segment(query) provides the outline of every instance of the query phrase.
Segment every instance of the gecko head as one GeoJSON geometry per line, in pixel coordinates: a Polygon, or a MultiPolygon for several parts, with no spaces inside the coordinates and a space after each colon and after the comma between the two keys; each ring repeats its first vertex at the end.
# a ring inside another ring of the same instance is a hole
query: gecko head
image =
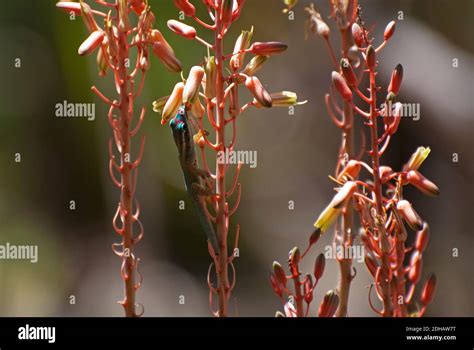
{"type": "Polygon", "coordinates": [[[177,114],[176,115],[170,122],[170,126],[173,130],[178,131],[187,131],[187,127],[186,110],[184,106],[181,106],[178,110],[177,114]]]}

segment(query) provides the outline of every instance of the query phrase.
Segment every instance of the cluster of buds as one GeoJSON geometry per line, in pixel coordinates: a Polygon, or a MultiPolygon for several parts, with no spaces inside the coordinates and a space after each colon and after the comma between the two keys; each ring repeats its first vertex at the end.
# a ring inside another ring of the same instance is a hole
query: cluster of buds
{"type": "MultiPolygon", "coordinates": [[[[396,25],[393,20],[385,28],[383,42],[375,48],[361,17],[361,9],[356,0],[341,1],[331,0],[332,18],[336,21],[341,37],[341,57],[339,61],[330,41],[330,28],[312,4],[304,10],[308,13],[307,30],[318,35],[326,42],[335,69],[331,75],[331,90],[325,97],[328,113],[334,123],[342,132],[342,140],[335,175],[331,178],[337,185],[336,194],[314,223],[315,230],[311,235],[310,244],[303,257],[320,235],[334,225],[334,243],[350,246],[357,237],[364,243],[366,265],[374,280],[369,292],[369,305],[376,313],[385,316],[422,316],[433,299],[436,288],[436,277],[432,274],[424,285],[419,302],[413,301],[415,289],[421,278],[422,264],[422,255],[427,246],[429,238],[429,227],[403,196],[403,187],[410,184],[426,195],[436,196],[440,193],[438,187],[419,172],[419,168],[430,152],[429,148],[420,147],[411,157],[401,171],[396,172],[389,167],[380,164],[380,159],[398,128],[401,118],[402,104],[396,101],[403,78],[403,66],[397,65],[392,74],[383,107],[377,108],[377,92],[382,89],[376,84],[377,56],[394,35],[396,25]],[[371,165],[363,161],[365,150],[365,133],[360,151],[357,156],[353,149],[354,115],[360,115],[370,132],[371,148],[369,152],[371,165]],[[384,309],[380,311],[372,304],[371,293],[374,286],[384,309]],[[361,230],[353,231],[353,209],[358,213],[361,230]],[[416,240],[413,246],[408,246],[408,228],[416,232],[416,240]],[[370,96],[364,94],[361,87],[363,79],[368,76],[370,96]],[[371,178],[365,181],[359,179],[363,170],[368,172],[371,178]],[[378,125],[383,120],[384,132],[378,136],[378,125]],[[361,101],[369,106],[368,112],[356,104],[361,101]],[[405,259],[405,254],[411,252],[411,259],[405,259]]],[[[339,306],[335,316],[346,316],[350,284],[355,275],[351,273],[352,259],[340,259],[340,282],[336,294],[339,306]]],[[[281,299],[284,292],[299,301],[298,295],[306,295],[296,288],[293,296],[286,287],[287,276],[283,273],[280,265],[275,263],[271,281],[274,291],[281,299]]],[[[295,307],[285,303],[286,316],[304,316],[302,305],[295,307]]],[[[297,3],[284,1],[288,8],[297,3]]],[[[335,299],[330,292],[326,300],[335,299]]],[[[292,279],[296,271],[293,265],[292,279]]]]}
{"type": "MultiPolygon", "coordinates": [[[[306,274],[303,279],[300,266],[305,256],[308,252],[311,246],[317,242],[321,233],[317,230],[311,235],[309,245],[305,252],[301,254],[300,250],[296,247],[289,252],[288,265],[290,273],[288,276],[280,263],[276,261],[273,264],[273,270],[270,274],[270,281],[273,291],[281,299],[285,313],[278,311],[275,317],[308,317],[315,288],[323,275],[325,267],[325,259],[324,254],[320,254],[315,261],[313,274],[306,274]],[[293,286],[289,286],[292,280],[293,286]]],[[[327,292],[320,304],[318,311],[318,317],[333,317],[339,305],[339,298],[337,293],[331,290],[327,292]]]]}
{"type": "MultiPolygon", "coordinates": [[[[210,281],[210,302],[212,306],[212,295],[217,294],[219,298],[219,310],[212,313],[219,316],[227,316],[227,303],[234,284],[229,282],[227,274],[228,266],[234,267],[232,263],[235,255],[227,256],[227,241],[230,217],[236,212],[240,201],[241,187],[238,179],[242,164],[237,165],[231,188],[226,188],[226,175],[230,167],[230,164],[220,164],[216,156],[215,170],[210,168],[210,163],[206,158],[206,148],[211,149],[216,155],[220,152],[233,152],[236,141],[236,120],[241,113],[251,107],[262,108],[294,106],[298,104],[296,93],[285,91],[272,93],[267,90],[255,74],[264,66],[270,56],[281,53],[288,48],[285,44],[278,42],[252,42],[253,28],[242,32],[236,40],[233,52],[223,53],[223,44],[231,26],[239,17],[244,6],[244,0],[207,0],[203,1],[210,19],[211,23],[197,16],[195,5],[189,0],[174,0],[175,4],[181,13],[203,28],[214,32],[214,42],[210,43],[201,37],[196,27],[181,21],[173,20],[168,21],[168,29],[187,40],[193,40],[205,46],[208,52],[203,64],[191,68],[186,79],[176,84],[171,94],[156,100],[153,104],[154,111],[161,114],[161,124],[166,124],[176,113],[181,106],[185,107],[191,117],[189,121],[195,130],[194,141],[200,152],[202,166],[215,186],[216,195],[209,198],[207,212],[211,222],[216,223],[216,229],[220,251],[218,256],[210,249],[210,254],[213,259],[211,267],[215,265],[218,285],[214,287],[210,281]],[[239,90],[241,86],[248,90],[254,98],[242,105],[239,100],[239,90]],[[232,135],[228,143],[226,136],[226,126],[232,126],[232,135]],[[208,124],[212,129],[215,137],[215,143],[209,139],[211,133],[206,129],[208,124]],[[229,206],[228,198],[236,192],[236,197],[232,206],[229,206]],[[247,63],[246,59],[248,55],[254,55],[247,63]]],[[[237,249],[239,226],[237,225],[235,245],[237,249]]]]}
{"type": "Polygon", "coordinates": [[[143,227],[139,219],[140,207],[135,197],[138,167],[142,160],[145,138],[142,136],[138,153],[135,160],[131,160],[132,138],[138,133],[144,119],[146,110],[143,106],[137,120],[134,111],[134,99],[140,95],[144,85],[145,75],[150,66],[149,49],[153,51],[168,69],[176,72],[181,71],[181,65],[176,58],[172,49],[158,30],[153,28],[155,17],[146,0],[132,0],[96,1],[107,11],[94,10],[84,1],[58,1],[56,7],[67,13],[81,16],[89,33],[89,35],[78,49],[78,55],[90,55],[97,51],[97,63],[99,75],[104,77],[110,71],[113,76],[118,97],[114,99],[108,98],[93,85],[92,91],[109,106],[108,119],[113,135],[109,143],[109,170],[112,181],[121,192],[120,201],[113,219],[113,228],[122,238],[121,242],[113,245],[113,251],[122,259],[121,276],[124,282],[125,297],[121,303],[127,316],[139,316],[143,311],[143,306],[135,302],[135,292],[140,287],[142,278],[138,270],[139,259],[134,255],[134,247],[143,237],[143,227]],[[133,65],[130,52],[133,48],[136,52],[136,60],[133,65]],[[141,82],[134,82],[141,72],[141,82]],[[137,312],[137,306],[141,307],[141,311],[137,312]]]}
{"type": "MultiPolygon", "coordinates": [[[[380,158],[387,148],[400,123],[402,105],[397,100],[403,77],[403,68],[399,63],[392,73],[383,107],[377,107],[377,93],[381,88],[376,84],[377,56],[393,36],[395,29],[395,21],[390,22],[385,29],[383,42],[376,47],[369,38],[369,33],[359,17],[350,27],[351,40],[354,44],[349,51],[357,53],[357,57],[341,59],[337,70],[332,72],[331,94],[326,95],[328,112],[337,126],[345,130],[344,109],[339,106],[335,95],[339,95],[344,104],[363,119],[370,132],[371,146],[369,153],[371,161],[370,165],[362,160],[361,156],[342,161],[333,180],[338,184],[337,193],[315,222],[315,229],[322,233],[337,220],[344,211],[345,203],[351,203],[359,215],[361,228],[360,239],[364,245],[366,254],[365,260],[367,268],[374,279],[373,285],[383,305],[383,310],[379,311],[372,303],[370,293],[369,300],[371,308],[382,316],[394,316],[423,315],[428,304],[432,301],[436,287],[436,279],[433,275],[426,281],[419,304],[413,300],[415,289],[421,278],[422,264],[422,254],[428,244],[429,236],[428,224],[422,220],[411,204],[403,195],[403,186],[412,185],[423,193],[432,196],[439,195],[439,188],[419,172],[419,168],[430,152],[429,148],[420,147],[407,162],[401,171],[394,171],[391,167],[380,165],[380,158]],[[416,232],[416,240],[413,247],[407,246],[408,228],[416,232]],[[364,93],[361,85],[367,74],[369,79],[369,97],[364,93]],[[363,181],[358,179],[363,168],[371,175],[371,180],[363,181]],[[357,99],[368,105],[369,110],[365,110],[356,104],[357,99]],[[384,132],[378,136],[378,125],[383,120],[384,132]],[[412,252],[408,264],[404,263],[406,252],[412,252]]],[[[360,155],[364,153],[362,148],[360,155]]]]}

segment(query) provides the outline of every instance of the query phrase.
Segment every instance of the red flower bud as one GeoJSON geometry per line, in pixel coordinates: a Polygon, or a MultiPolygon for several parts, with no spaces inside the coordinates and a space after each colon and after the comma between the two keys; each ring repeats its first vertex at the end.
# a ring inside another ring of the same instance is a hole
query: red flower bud
{"type": "Polygon", "coordinates": [[[398,64],[392,73],[391,78],[391,80],[387,90],[389,92],[393,92],[396,96],[399,92],[403,77],[403,66],[400,64],[398,64]]]}
{"type": "Polygon", "coordinates": [[[439,195],[440,192],[438,187],[432,182],[422,175],[422,174],[415,170],[410,170],[407,174],[407,181],[418,189],[425,194],[431,196],[435,196],[439,195]]]}
{"type": "Polygon", "coordinates": [[[194,5],[193,5],[187,0],[174,0],[174,3],[177,8],[182,11],[186,16],[190,17],[194,16],[196,11],[194,5]]]}
{"type": "Polygon", "coordinates": [[[332,290],[328,292],[327,292],[323,299],[322,303],[320,305],[318,312],[318,316],[321,317],[333,317],[338,307],[339,303],[339,298],[337,294],[333,291],[332,290]]]}
{"type": "Polygon", "coordinates": [[[395,134],[398,129],[401,119],[401,114],[402,104],[398,101],[393,108],[393,110],[391,102],[386,105],[386,114],[384,117],[384,122],[385,122],[388,135],[392,135],[395,134]]]}
{"type": "Polygon", "coordinates": [[[178,72],[182,71],[181,63],[176,57],[172,49],[167,43],[163,42],[155,42],[152,47],[153,48],[153,52],[160,60],[167,69],[172,72],[178,72]]]}
{"type": "Polygon", "coordinates": [[[374,278],[376,274],[379,267],[377,262],[375,258],[372,253],[369,253],[365,255],[365,263],[370,273],[374,278]]]}
{"type": "Polygon", "coordinates": [[[422,261],[420,253],[416,250],[412,255],[410,261],[410,263],[411,267],[408,274],[408,278],[413,284],[417,284],[421,278],[422,270],[423,264],[422,266],[422,261]]]}
{"type": "Polygon", "coordinates": [[[78,50],[78,54],[82,56],[83,55],[87,55],[93,52],[97,47],[101,45],[102,42],[105,35],[106,34],[102,31],[98,30],[90,34],[88,38],[82,43],[78,50]]]}
{"type": "Polygon", "coordinates": [[[272,288],[276,294],[280,297],[282,297],[283,293],[282,292],[282,288],[281,290],[280,285],[276,277],[273,273],[270,273],[270,282],[272,286],[272,288]]]}
{"type": "Polygon", "coordinates": [[[234,0],[224,0],[223,3],[222,13],[222,17],[221,18],[223,23],[226,24],[231,23],[233,19],[233,12],[235,5],[236,5],[234,0]]]}
{"type": "Polygon", "coordinates": [[[275,261],[273,264],[273,272],[276,278],[276,279],[281,285],[286,286],[287,280],[286,275],[283,268],[282,267],[279,263],[275,261]]]}
{"type": "Polygon", "coordinates": [[[174,20],[168,20],[167,25],[170,30],[179,35],[186,38],[191,40],[195,38],[197,33],[195,28],[193,27],[178,21],[174,20]]]}
{"type": "Polygon", "coordinates": [[[349,160],[349,161],[340,173],[337,179],[340,181],[349,178],[350,180],[354,180],[359,174],[361,167],[360,163],[358,161],[354,160],[349,160]]]}
{"type": "Polygon", "coordinates": [[[314,273],[316,280],[319,280],[322,276],[324,272],[325,266],[325,258],[323,253],[322,253],[320,254],[319,254],[315,262],[314,273]]]}
{"type": "Polygon", "coordinates": [[[321,230],[319,229],[315,229],[311,235],[309,240],[310,244],[310,245],[314,245],[319,239],[321,235],[321,230]]]}
{"type": "Polygon", "coordinates": [[[254,76],[250,76],[246,78],[245,84],[246,86],[255,98],[257,102],[261,104],[263,106],[268,108],[272,107],[273,102],[271,97],[269,93],[267,92],[258,78],[254,76]]]}
{"type": "Polygon", "coordinates": [[[285,44],[280,42],[256,42],[251,45],[250,50],[253,54],[258,55],[268,56],[274,54],[280,53],[286,50],[289,47],[285,44]]]}
{"type": "Polygon", "coordinates": [[[145,1],[143,0],[131,0],[130,2],[132,10],[138,15],[142,14],[146,7],[145,1]]]}
{"type": "Polygon", "coordinates": [[[311,277],[312,276],[308,274],[307,273],[306,278],[304,285],[304,299],[307,304],[309,304],[312,302],[313,298],[313,282],[311,277]]]}
{"type": "Polygon", "coordinates": [[[417,231],[422,229],[423,227],[423,221],[413,208],[411,204],[411,203],[406,200],[400,200],[397,204],[397,208],[400,213],[404,219],[412,229],[417,231]]]}
{"type": "Polygon", "coordinates": [[[426,306],[430,304],[433,300],[436,291],[437,285],[437,281],[436,277],[433,273],[425,283],[421,295],[421,300],[422,304],[426,306]]]}
{"type": "Polygon", "coordinates": [[[352,33],[354,40],[355,44],[359,47],[362,47],[364,40],[363,36],[363,32],[362,28],[358,24],[354,22],[352,25],[352,33]]]}
{"type": "Polygon", "coordinates": [[[294,247],[289,253],[289,261],[288,259],[289,264],[293,266],[297,266],[300,263],[301,259],[301,254],[300,250],[296,247],[294,247]]]}
{"type": "Polygon", "coordinates": [[[391,21],[386,27],[384,31],[384,40],[386,41],[390,39],[393,35],[395,31],[396,26],[396,22],[395,21],[391,21]]]}
{"type": "Polygon", "coordinates": [[[350,87],[353,87],[357,85],[357,79],[350,63],[348,59],[344,58],[342,58],[340,63],[340,67],[343,75],[347,83],[350,87]]]}
{"type": "Polygon", "coordinates": [[[366,59],[367,67],[371,70],[373,70],[375,66],[376,62],[376,54],[375,50],[372,45],[371,45],[367,47],[366,52],[366,59]]]}
{"type": "Polygon", "coordinates": [[[387,166],[380,166],[379,170],[380,178],[382,182],[383,183],[387,182],[391,174],[393,174],[393,171],[391,167],[387,166]]]}
{"type": "Polygon", "coordinates": [[[337,90],[341,95],[343,99],[347,101],[351,101],[352,97],[352,92],[346,82],[342,75],[335,71],[333,71],[332,74],[332,81],[334,85],[337,90]]]}
{"type": "Polygon", "coordinates": [[[424,221],[423,229],[419,231],[418,231],[416,239],[415,247],[420,253],[424,252],[427,246],[429,241],[430,233],[429,225],[425,222],[424,221]]]}

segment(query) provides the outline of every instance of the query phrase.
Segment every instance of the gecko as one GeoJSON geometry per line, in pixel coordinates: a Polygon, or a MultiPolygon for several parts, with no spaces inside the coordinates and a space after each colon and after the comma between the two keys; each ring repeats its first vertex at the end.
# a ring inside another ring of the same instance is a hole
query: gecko
{"type": "Polygon", "coordinates": [[[207,214],[205,197],[212,195],[212,191],[207,187],[204,180],[209,177],[208,173],[198,167],[197,159],[193,137],[193,129],[192,124],[188,122],[187,112],[185,107],[181,105],[176,115],[170,122],[170,126],[172,130],[174,140],[178,150],[178,157],[183,173],[186,190],[191,200],[196,208],[200,223],[204,230],[208,240],[217,255],[219,254],[219,249],[217,241],[217,237],[213,226],[207,214]]]}

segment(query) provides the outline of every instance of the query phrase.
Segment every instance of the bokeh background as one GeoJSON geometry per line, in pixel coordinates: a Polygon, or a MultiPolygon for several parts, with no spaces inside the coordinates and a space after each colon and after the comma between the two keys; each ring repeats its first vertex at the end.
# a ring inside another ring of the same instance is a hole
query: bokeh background
{"type": "MultiPolygon", "coordinates": [[[[80,17],[73,21],[56,9],[54,0],[17,0],[3,2],[0,14],[0,243],[39,245],[39,261],[36,265],[25,261],[0,261],[0,316],[121,316],[122,308],[115,303],[123,296],[119,274],[120,260],[111,252],[110,245],[118,239],[110,224],[119,197],[107,173],[107,142],[110,132],[105,116],[105,107],[89,90],[93,83],[112,94],[109,77],[101,80],[96,74],[95,57],[82,58],[77,55],[77,48],[87,35],[80,17]],[[96,102],[96,121],[55,117],[55,104],[63,102],[96,102]],[[69,210],[69,200],[76,200],[76,211],[69,210]],[[15,58],[21,58],[21,68],[15,68],[15,58]],[[16,153],[21,153],[21,163],[14,162],[16,153]],[[75,304],[70,303],[70,295],[75,296],[75,304]]],[[[366,22],[374,25],[379,40],[385,24],[403,12],[404,19],[398,22],[395,37],[380,56],[381,82],[387,84],[392,69],[400,61],[406,70],[400,100],[421,104],[421,120],[404,120],[383,161],[398,169],[419,145],[430,146],[433,152],[423,166],[423,172],[440,186],[442,196],[432,199],[410,190],[407,195],[432,229],[431,242],[424,256],[423,280],[429,272],[437,273],[439,284],[437,296],[427,316],[474,316],[473,159],[474,37],[473,32],[474,0],[367,0],[361,2],[366,22]],[[459,258],[452,257],[452,248],[459,248],[459,258]],[[459,154],[459,163],[452,162],[453,153],[459,154]],[[459,68],[452,67],[453,58],[458,58],[459,68]]],[[[229,35],[228,50],[241,30],[254,26],[256,41],[279,40],[289,44],[288,52],[271,58],[259,75],[270,90],[293,90],[309,102],[290,116],[286,109],[250,110],[241,117],[238,126],[238,149],[258,150],[257,169],[244,168],[241,175],[243,190],[241,206],[234,221],[241,224],[240,256],[237,260],[237,286],[231,301],[231,314],[243,316],[271,316],[282,307],[269,286],[268,273],[273,260],[285,261],[292,246],[305,246],[313,222],[332,195],[332,185],[327,176],[333,172],[340,136],[325,112],[323,98],[329,83],[331,64],[324,43],[317,37],[304,38],[305,6],[310,2],[300,0],[292,22],[282,12],[282,0],[248,0],[241,18],[229,35]],[[288,210],[289,200],[295,201],[295,210],[288,210]]],[[[145,157],[141,167],[137,195],[142,205],[146,237],[137,247],[144,282],[137,299],[144,304],[147,316],[209,316],[208,291],[205,281],[209,260],[205,242],[193,210],[178,211],[178,201],[187,200],[170,130],[160,125],[158,116],[150,111],[142,128],[147,137],[145,157]],[[178,303],[180,295],[185,295],[185,305],[178,303]]],[[[205,50],[201,46],[170,33],[165,20],[179,16],[171,1],[149,0],[158,18],[157,25],[174,47],[186,70],[205,56],[205,50]]],[[[150,107],[153,100],[168,93],[179,76],[166,72],[157,59],[152,58],[152,65],[140,103],[150,107]]],[[[349,311],[351,316],[373,316],[367,305],[367,286],[370,281],[364,265],[356,263],[358,274],[352,288],[349,311]]],[[[327,269],[314,297],[318,300],[329,289],[336,288],[337,262],[327,261],[327,269]]],[[[314,257],[332,240],[328,234],[312,252],[304,267],[311,271],[314,257]]],[[[329,14],[328,1],[314,0],[322,14],[329,14]]]]}

